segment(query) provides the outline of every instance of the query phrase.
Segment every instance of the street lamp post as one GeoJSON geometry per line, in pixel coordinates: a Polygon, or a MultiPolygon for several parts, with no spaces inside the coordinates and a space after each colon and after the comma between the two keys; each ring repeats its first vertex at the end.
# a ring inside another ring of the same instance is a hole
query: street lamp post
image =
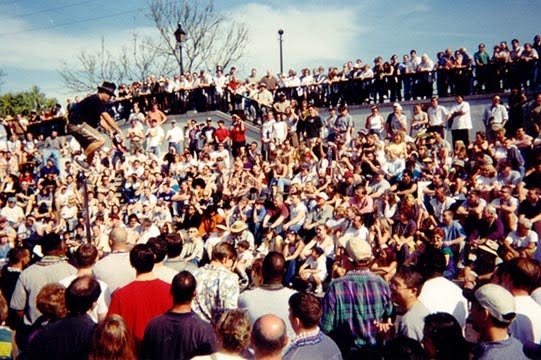
{"type": "Polygon", "coordinates": [[[186,38],[186,33],[180,24],[181,23],[177,23],[177,28],[174,34],[179,51],[180,55],[179,58],[180,74],[184,74],[183,67],[183,60],[182,45],[184,42],[186,38]]]}
{"type": "Polygon", "coordinates": [[[280,73],[283,74],[283,37],[284,31],[283,29],[279,29],[278,31],[279,39],[280,60],[280,73]]]}

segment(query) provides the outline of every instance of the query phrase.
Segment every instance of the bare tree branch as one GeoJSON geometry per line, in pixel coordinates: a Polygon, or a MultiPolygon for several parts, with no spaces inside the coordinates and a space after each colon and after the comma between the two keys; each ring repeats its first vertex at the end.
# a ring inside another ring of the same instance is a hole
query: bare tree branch
{"type": "Polygon", "coordinates": [[[186,0],[182,1],[166,0],[148,0],[148,16],[153,22],[158,34],[159,41],[133,33],[131,42],[120,50],[119,55],[113,56],[107,48],[103,39],[99,50],[93,53],[83,51],[78,55],[74,64],[62,63],[59,73],[67,89],[78,92],[85,91],[93,91],[102,81],[112,81],[119,83],[145,79],[151,75],[163,75],[176,73],[180,57],[174,34],[180,22],[187,33],[186,41],[182,45],[185,72],[191,72],[204,68],[209,69],[217,65],[228,66],[236,63],[243,57],[248,41],[248,30],[245,24],[233,22],[228,14],[217,12],[213,0],[186,0]]]}
{"type": "Polygon", "coordinates": [[[173,35],[179,22],[188,34],[183,47],[186,71],[193,71],[203,67],[209,68],[219,65],[230,65],[243,57],[248,41],[248,30],[245,24],[232,22],[227,14],[216,11],[213,0],[196,0],[179,2],[164,0],[149,0],[149,16],[158,30],[165,46],[162,50],[169,54],[173,53],[177,62],[180,60],[173,35]]]}
{"type": "Polygon", "coordinates": [[[59,71],[61,77],[66,88],[75,92],[88,91],[93,91],[98,85],[104,81],[111,81],[118,82],[120,78],[119,66],[109,51],[106,50],[104,40],[102,37],[100,49],[97,53],[90,53],[83,51],[77,56],[77,66],[63,62],[59,71]],[[73,69],[78,67],[78,71],[73,69]]]}

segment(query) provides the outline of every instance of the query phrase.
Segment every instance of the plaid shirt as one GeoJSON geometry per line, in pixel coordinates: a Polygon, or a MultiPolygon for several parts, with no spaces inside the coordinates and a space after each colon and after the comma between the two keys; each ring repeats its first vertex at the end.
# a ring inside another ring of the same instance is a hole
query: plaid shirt
{"type": "Polygon", "coordinates": [[[377,344],[376,337],[377,331],[373,321],[383,321],[391,317],[393,310],[391,299],[391,292],[387,283],[380,277],[367,270],[351,270],[343,277],[332,281],[324,299],[323,316],[321,320],[321,330],[330,336],[337,344],[344,355],[353,349],[359,349],[366,346],[372,346],[377,344]]]}

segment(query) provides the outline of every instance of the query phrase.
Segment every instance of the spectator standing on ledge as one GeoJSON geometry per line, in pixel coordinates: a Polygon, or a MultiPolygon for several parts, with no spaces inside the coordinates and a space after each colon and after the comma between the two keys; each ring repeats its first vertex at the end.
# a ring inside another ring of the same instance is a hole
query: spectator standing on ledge
{"type": "Polygon", "coordinates": [[[462,95],[455,96],[456,105],[451,109],[451,113],[448,119],[450,123],[448,127],[451,128],[452,137],[453,145],[457,140],[462,140],[467,148],[469,144],[469,130],[472,129],[472,123],[471,116],[470,107],[469,103],[465,101],[462,95]]]}
{"type": "Polygon", "coordinates": [[[486,129],[487,139],[489,142],[493,142],[495,138],[495,132],[496,130],[505,126],[508,120],[508,114],[507,110],[505,106],[501,104],[500,96],[496,95],[492,96],[492,101],[491,105],[486,108],[483,115],[483,122],[486,129]]]}

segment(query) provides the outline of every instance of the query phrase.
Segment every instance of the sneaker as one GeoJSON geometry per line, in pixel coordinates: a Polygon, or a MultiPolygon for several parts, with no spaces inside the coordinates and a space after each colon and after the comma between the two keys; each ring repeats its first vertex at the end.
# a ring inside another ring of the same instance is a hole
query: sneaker
{"type": "Polygon", "coordinates": [[[319,294],[323,293],[323,289],[322,285],[320,285],[316,287],[314,291],[315,294],[319,294]]]}

